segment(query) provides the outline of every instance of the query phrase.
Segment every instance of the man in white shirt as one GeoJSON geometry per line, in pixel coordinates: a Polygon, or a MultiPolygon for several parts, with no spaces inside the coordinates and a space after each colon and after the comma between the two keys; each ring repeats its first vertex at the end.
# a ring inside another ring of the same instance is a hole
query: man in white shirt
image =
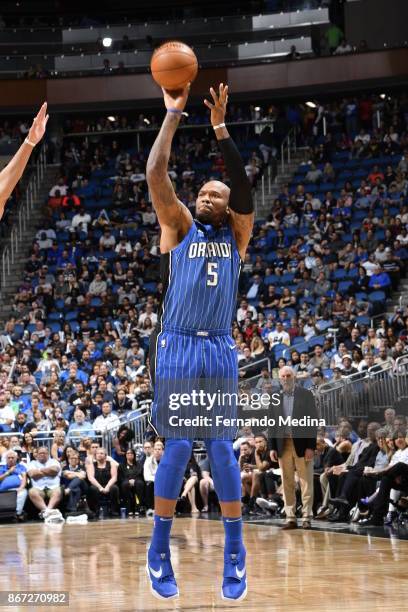
{"type": "Polygon", "coordinates": [[[112,408],[110,402],[106,401],[101,405],[102,414],[95,419],[93,423],[93,427],[94,431],[99,432],[106,433],[104,432],[120,427],[120,420],[118,416],[112,412],[112,408]]]}
{"type": "Polygon", "coordinates": [[[7,402],[6,397],[3,392],[0,395],[0,432],[10,432],[15,420],[15,414],[11,406],[7,402]]]}
{"type": "Polygon", "coordinates": [[[361,264],[365,269],[367,274],[367,276],[371,277],[374,273],[378,266],[378,265],[379,264],[374,261],[375,257],[373,253],[371,255],[370,253],[368,260],[361,264]]]}
{"type": "Polygon", "coordinates": [[[99,245],[106,250],[114,249],[116,244],[116,240],[109,228],[105,228],[104,233],[101,237],[99,241],[99,245]]]}
{"type": "Polygon", "coordinates": [[[147,304],[145,308],[145,312],[144,312],[139,316],[138,321],[138,327],[142,327],[146,318],[149,317],[151,320],[153,325],[156,325],[157,321],[157,314],[153,312],[153,307],[149,304],[147,304]]]}
{"type": "Polygon", "coordinates": [[[157,218],[155,212],[153,211],[151,206],[147,206],[146,208],[146,212],[142,213],[142,217],[143,223],[145,225],[155,226],[157,222],[157,218]]]}
{"type": "Polygon", "coordinates": [[[58,180],[57,184],[52,187],[49,193],[49,197],[54,197],[56,193],[56,191],[60,191],[59,192],[62,197],[67,195],[68,185],[66,185],[63,178],[62,177],[58,180]]]}
{"type": "Polygon", "coordinates": [[[237,319],[238,323],[240,323],[246,319],[247,317],[251,319],[252,320],[256,319],[257,315],[257,311],[256,310],[253,306],[248,304],[247,300],[242,300],[240,306],[240,307],[237,312],[237,319]]]}
{"type": "Polygon", "coordinates": [[[116,246],[115,248],[115,252],[124,255],[124,254],[128,255],[132,253],[132,247],[129,241],[125,238],[121,238],[119,242],[116,246]]]}
{"type": "Polygon", "coordinates": [[[50,515],[52,510],[54,512],[61,499],[60,479],[61,471],[61,467],[58,461],[49,457],[49,450],[45,447],[40,447],[37,452],[37,459],[30,462],[27,467],[27,473],[33,483],[32,487],[29,491],[29,496],[33,504],[40,512],[40,518],[45,518],[50,515]]]}
{"type": "Polygon", "coordinates": [[[85,209],[80,209],[74,216],[72,219],[71,226],[74,230],[78,229],[81,231],[88,232],[88,226],[91,222],[91,217],[89,213],[85,212],[85,209]]]}
{"type": "Polygon", "coordinates": [[[282,322],[277,322],[275,330],[271,331],[268,335],[268,339],[270,348],[271,349],[278,344],[286,344],[288,347],[290,344],[290,337],[288,333],[284,329],[282,322]]]}

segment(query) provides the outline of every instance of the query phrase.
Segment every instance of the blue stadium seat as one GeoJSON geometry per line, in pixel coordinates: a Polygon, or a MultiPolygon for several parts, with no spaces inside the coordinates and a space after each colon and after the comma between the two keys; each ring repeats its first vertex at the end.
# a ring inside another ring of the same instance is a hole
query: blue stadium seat
{"type": "Polygon", "coordinates": [[[356,317],[356,322],[359,324],[370,326],[371,322],[370,317],[369,317],[365,315],[360,315],[356,317]]]}
{"type": "Polygon", "coordinates": [[[325,336],[321,335],[322,336],[315,336],[310,339],[309,339],[308,343],[310,348],[314,348],[317,345],[323,345],[325,341],[325,336]]]}
{"type": "Polygon", "coordinates": [[[75,333],[79,331],[80,330],[80,326],[78,321],[71,321],[69,324],[72,332],[75,333]]]}
{"type": "Polygon", "coordinates": [[[66,313],[64,317],[67,322],[75,320],[77,320],[79,313],[78,309],[73,311],[70,311],[66,313]]]}
{"type": "Polygon", "coordinates": [[[333,321],[331,320],[320,320],[316,322],[316,329],[317,327],[318,331],[323,332],[327,331],[327,329],[333,325],[333,321]]]}
{"type": "Polygon", "coordinates": [[[51,329],[53,333],[57,333],[57,332],[61,331],[61,324],[58,322],[50,322],[49,324],[47,320],[47,326],[51,329]]]}
{"type": "Polygon", "coordinates": [[[352,287],[353,283],[352,281],[341,281],[338,286],[338,291],[341,293],[347,293],[350,288],[352,287]]]}
{"type": "Polygon", "coordinates": [[[368,298],[370,302],[385,302],[386,298],[386,294],[382,291],[378,290],[373,292],[368,295],[368,298]]]}
{"type": "Polygon", "coordinates": [[[346,278],[346,271],[343,269],[341,268],[334,271],[332,277],[333,275],[333,280],[342,280],[346,278]]]}

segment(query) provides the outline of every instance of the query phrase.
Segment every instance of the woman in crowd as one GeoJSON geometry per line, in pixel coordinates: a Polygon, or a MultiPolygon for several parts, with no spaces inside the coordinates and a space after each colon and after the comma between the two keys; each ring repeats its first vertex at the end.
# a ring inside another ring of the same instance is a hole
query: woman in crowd
{"type": "Polygon", "coordinates": [[[154,504],[154,483],[156,472],[164,451],[164,443],[159,439],[155,441],[152,454],[146,457],[143,467],[143,477],[146,485],[145,494],[145,500],[147,511],[147,516],[151,516],[153,514],[154,504]]]}
{"type": "Polygon", "coordinates": [[[183,500],[188,498],[191,506],[191,514],[199,514],[199,510],[196,505],[196,492],[201,475],[201,471],[199,466],[195,458],[194,453],[192,453],[189,461],[186,467],[183,482],[183,489],[181,493],[180,499],[183,500]]]}
{"type": "Polygon", "coordinates": [[[126,458],[125,462],[120,464],[118,470],[118,481],[122,498],[130,515],[142,512],[145,505],[145,483],[143,477],[143,465],[140,461],[136,461],[136,455],[133,449],[126,450],[126,458]]]}
{"type": "Polygon", "coordinates": [[[113,459],[119,463],[124,463],[125,461],[126,452],[129,446],[129,444],[134,438],[134,433],[128,425],[124,424],[118,428],[117,436],[113,438],[112,445],[112,455],[113,459]]]}
{"type": "Polygon", "coordinates": [[[362,343],[361,347],[363,354],[368,353],[375,352],[379,347],[381,342],[380,338],[377,337],[376,332],[374,328],[369,328],[367,333],[367,337],[362,343]]]}
{"type": "Polygon", "coordinates": [[[33,435],[28,432],[24,434],[23,441],[21,448],[22,448],[22,459],[21,459],[24,463],[28,463],[32,460],[34,456],[33,454],[36,447],[33,435]]]}
{"type": "Polygon", "coordinates": [[[253,337],[250,344],[251,354],[252,357],[258,360],[261,359],[266,356],[266,353],[265,346],[262,340],[258,334],[256,333],[253,337]]]}
{"type": "Polygon", "coordinates": [[[64,451],[65,439],[65,433],[62,431],[58,431],[54,433],[52,446],[51,447],[51,457],[56,460],[61,461],[62,456],[64,451]]]}
{"type": "Polygon", "coordinates": [[[104,448],[99,447],[96,451],[95,460],[86,464],[86,471],[88,480],[90,484],[87,496],[89,505],[92,511],[98,514],[101,505],[110,505],[108,512],[112,516],[119,516],[119,489],[117,485],[117,464],[107,459],[107,454],[104,448]]]}

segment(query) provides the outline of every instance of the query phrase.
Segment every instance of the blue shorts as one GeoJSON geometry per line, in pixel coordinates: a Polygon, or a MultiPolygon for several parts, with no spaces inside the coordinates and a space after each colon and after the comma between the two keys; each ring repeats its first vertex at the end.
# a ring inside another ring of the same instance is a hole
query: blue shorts
{"type": "Polygon", "coordinates": [[[236,436],[237,428],[234,422],[237,415],[238,391],[238,368],[236,346],[231,335],[220,330],[215,332],[187,332],[167,329],[152,335],[150,347],[150,365],[154,396],[151,410],[150,421],[158,435],[172,439],[192,439],[199,438],[231,440],[236,436]]]}

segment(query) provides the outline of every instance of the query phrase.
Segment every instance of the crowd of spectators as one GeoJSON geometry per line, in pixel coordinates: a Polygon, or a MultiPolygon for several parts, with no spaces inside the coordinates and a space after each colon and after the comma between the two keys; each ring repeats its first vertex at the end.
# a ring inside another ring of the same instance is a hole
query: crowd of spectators
{"type": "MultiPolygon", "coordinates": [[[[243,383],[255,376],[257,388],[265,389],[278,383],[279,369],[289,363],[296,372],[298,383],[317,391],[322,382],[386,364],[407,353],[408,313],[403,304],[391,318],[381,316],[372,327],[372,318],[385,312],[387,299],[405,276],[408,238],[407,173],[408,167],[407,98],[365,96],[322,107],[289,107],[283,112],[271,107],[268,116],[275,114],[281,128],[296,125],[305,156],[292,183],[282,186],[266,217],[257,221],[240,278],[237,311],[233,329],[243,383]]],[[[127,148],[111,137],[66,139],[61,155],[62,164],[60,177],[50,190],[45,219],[36,236],[10,316],[0,336],[0,428],[4,434],[23,434],[25,452],[32,453],[51,432],[59,432],[59,450],[67,443],[82,444],[82,439],[98,440],[107,431],[115,431],[115,451],[123,461],[130,439],[119,440],[115,430],[131,411],[146,407],[152,399],[148,373],[148,342],[155,325],[163,288],[159,273],[159,227],[149,199],[144,171],[149,147],[127,148]]],[[[199,131],[177,133],[168,170],[179,197],[194,212],[197,186],[212,176],[228,182],[216,141],[199,131]]],[[[232,127],[254,185],[277,153],[276,141],[250,127],[232,127]]],[[[258,110],[231,108],[232,117],[249,117],[258,110]]],[[[83,131],[74,119],[66,131],[83,131]]],[[[90,487],[90,504],[96,507],[95,490],[90,487]]],[[[192,495],[191,481],[183,497],[192,495]]],[[[102,454],[98,469],[106,470],[102,454]]],[[[152,488],[146,485],[148,499],[152,488]]]]}
{"type": "MultiPolygon", "coordinates": [[[[154,478],[164,450],[164,443],[158,439],[145,439],[143,446],[122,448],[117,442],[114,446],[114,456],[110,456],[97,440],[87,435],[81,438],[77,446],[66,441],[64,429],[55,432],[50,451],[39,439],[35,445],[31,434],[12,433],[0,438],[0,492],[16,490],[16,516],[21,522],[27,515],[62,523],[62,516],[86,515],[90,518],[109,516],[118,517],[121,508],[130,516],[152,516],[154,511],[154,478]]],[[[340,416],[336,427],[319,428],[314,461],[314,485],[313,508],[315,519],[333,522],[354,522],[364,526],[392,524],[407,506],[408,480],[408,456],[407,417],[387,408],[382,424],[361,419],[355,422],[340,416]]],[[[278,464],[271,458],[266,437],[262,433],[254,434],[248,426],[241,431],[234,445],[241,471],[243,515],[282,517],[284,504],[281,476],[278,464]]],[[[193,453],[186,468],[177,506],[177,512],[205,513],[219,508],[208,458],[198,461],[193,453]]]]}

